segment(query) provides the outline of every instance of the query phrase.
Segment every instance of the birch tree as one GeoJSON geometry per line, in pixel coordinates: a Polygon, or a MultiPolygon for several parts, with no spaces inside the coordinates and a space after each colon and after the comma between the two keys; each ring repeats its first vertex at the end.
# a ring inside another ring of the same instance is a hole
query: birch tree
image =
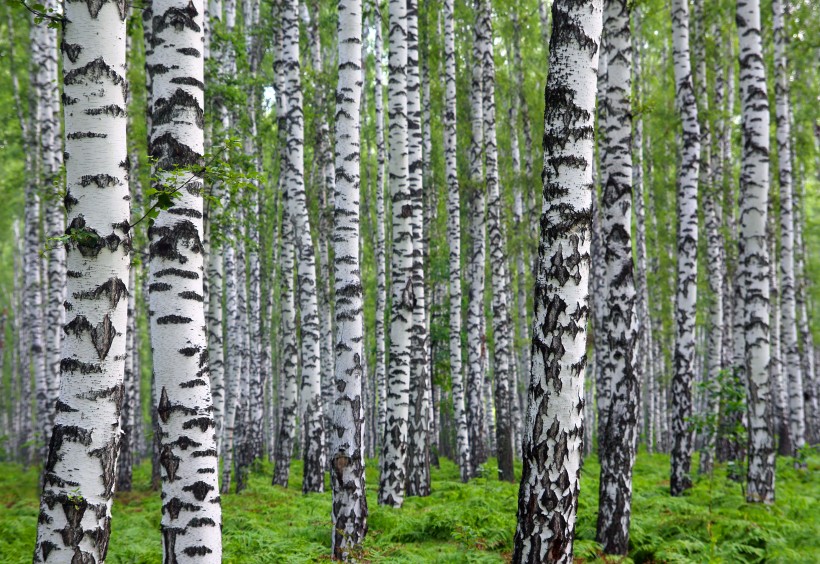
{"type": "Polygon", "coordinates": [[[635,347],[637,338],[636,297],[633,270],[631,231],[632,193],[632,106],[630,101],[632,89],[632,48],[630,28],[630,9],[626,0],[606,0],[603,20],[607,38],[603,54],[607,59],[606,91],[601,98],[606,105],[606,116],[602,134],[604,140],[602,160],[602,235],[604,244],[606,301],[598,346],[606,348],[606,359],[602,367],[610,386],[608,408],[605,418],[604,434],[599,440],[599,457],[601,464],[599,488],[599,506],[596,538],[607,554],[626,554],[628,550],[632,489],[632,472],[637,447],[640,385],[635,367],[635,347]]]}
{"type": "Polygon", "coordinates": [[[692,447],[692,433],[689,420],[692,413],[692,386],[695,364],[695,318],[697,298],[697,268],[698,222],[697,209],[700,144],[700,133],[697,108],[693,87],[689,43],[689,9],[686,0],[672,0],[673,57],[676,95],[676,106],[680,114],[682,123],[681,151],[677,179],[678,218],[675,317],[674,370],[671,389],[672,403],[672,433],[674,442],[671,455],[671,467],[670,488],[673,496],[678,496],[691,486],[690,470],[692,447]]]}
{"type": "Polygon", "coordinates": [[[758,0],[738,0],[736,15],[739,36],[740,90],[742,113],[742,136],[739,256],[744,268],[744,291],[745,365],[748,385],[747,394],[749,425],[747,482],[746,499],[750,502],[774,503],[775,489],[773,428],[768,368],[770,359],[769,334],[769,287],[767,277],[769,258],[766,235],[769,170],[769,113],[760,23],[760,6],[758,0]]]}
{"type": "Polygon", "coordinates": [[[457,163],[457,130],[455,26],[454,0],[446,0],[444,4],[444,66],[445,76],[444,149],[448,196],[449,285],[449,305],[450,309],[449,328],[449,351],[452,397],[456,429],[456,447],[461,480],[466,483],[471,474],[469,439],[465,406],[461,343],[462,329],[461,246],[461,229],[460,216],[461,210],[457,163]]]}
{"type": "Polygon", "coordinates": [[[360,197],[360,112],[362,89],[362,0],[339,0],[337,20],[339,78],[336,92],[335,147],[336,181],[333,231],[336,317],[334,394],[331,409],[332,430],[329,434],[330,442],[329,452],[333,498],[332,512],[333,530],[332,552],[335,559],[347,560],[363,541],[367,528],[367,501],[365,496],[364,453],[364,403],[362,394],[365,370],[363,298],[359,259],[360,197]]]}
{"type": "Polygon", "coordinates": [[[523,455],[523,469],[519,493],[518,516],[513,562],[572,562],[579,489],[583,428],[584,384],[583,379],[587,339],[590,223],[592,199],[593,132],[597,69],[602,27],[602,3],[598,0],[579,2],[556,0],[552,9],[554,32],[552,36],[545,100],[544,154],[541,229],[535,288],[532,356],[523,455]]]}
{"type": "Polygon", "coordinates": [[[203,290],[204,260],[202,243],[203,231],[203,182],[200,171],[204,149],[204,62],[201,50],[203,42],[203,6],[200,0],[190,3],[174,0],[154,0],[153,37],[155,67],[169,70],[154,73],[149,152],[156,160],[159,189],[174,189],[180,194],[169,209],[159,215],[148,231],[150,247],[150,323],[155,378],[155,400],[159,422],[159,441],[163,502],[161,524],[164,562],[220,562],[222,554],[218,466],[210,385],[203,290]]]}
{"type": "Polygon", "coordinates": [[[65,115],[66,191],[65,202],[69,217],[66,244],[68,276],[66,294],[67,314],[60,366],[60,391],[44,474],[34,562],[105,561],[111,529],[111,505],[116,479],[115,470],[119,447],[119,421],[125,363],[128,281],[130,239],[126,129],[125,7],[112,2],[98,3],[66,3],[62,50],[65,115]]]}

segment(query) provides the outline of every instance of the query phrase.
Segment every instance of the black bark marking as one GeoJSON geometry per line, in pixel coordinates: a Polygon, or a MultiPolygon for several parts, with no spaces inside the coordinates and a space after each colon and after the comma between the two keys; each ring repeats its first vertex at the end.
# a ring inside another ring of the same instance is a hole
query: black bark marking
{"type": "Polygon", "coordinates": [[[160,317],[155,321],[159,325],[182,324],[190,323],[193,319],[173,314],[169,315],[160,317]]]}
{"type": "Polygon", "coordinates": [[[196,292],[192,291],[183,291],[178,294],[178,296],[184,299],[188,299],[193,300],[199,302],[204,302],[204,297],[200,294],[196,292]]]}
{"type": "Polygon", "coordinates": [[[55,411],[59,413],[77,412],[78,410],[73,408],[67,404],[58,399],[55,405],[55,411]]]}
{"type": "MultiPolygon", "coordinates": [[[[160,98],[155,101],[152,114],[153,125],[163,125],[175,122],[190,112],[194,114],[194,123],[200,128],[204,127],[204,120],[203,111],[198,100],[188,92],[181,88],[177,88],[169,98],[160,98]]],[[[194,164],[198,162],[200,157],[198,154],[196,161],[180,163],[178,164],[194,164]]],[[[151,145],[156,146],[156,141],[151,145]]]]}
{"type": "Polygon", "coordinates": [[[41,552],[43,561],[46,562],[50,553],[51,553],[54,548],[57,548],[58,545],[50,541],[46,540],[40,544],[41,552]]]}
{"type": "Polygon", "coordinates": [[[191,357],[199,353],[199,347],[188,347],[177,350],[179,353],[187,357],[191,357]]]}
{"type": "Polygon", "coordinates": [[[78,44],[69,44],[64,39],[61,43],[62,50],[66,55],[72,63],[76,63],[79,56],[82,50],[82,45],[78,44]]]}
{"type": "Polygon", "coordinates": [[[171,412],[171,406],[166,389],[163,385],[161,393],[161,397],[157,409],[158,414],[163,422],[163,423],[167,423],[171,412]]]}
{"type": "Polygon", "coordinates": [[[194,528],[205,526],[216,526],[216,523],[211,519],[206,517],[202,518],[195,517],[189,521],[188,526],[194,528]]]}
{"type": "Polygon", "coordinates": [[[180,387],[184,389],[191,388],[198,386],[203,386],[207,385],[207,381],[198,378],[196,379],[189,380],[180,384],[180,387]]]}
{"type": "Polygon", "coordinates": [[[180,246],[191,252],[198,254],[203,253],[203,248],[197,227],[190,220],[182,220],[171,226],[158,227],[154,226],[149,228],[149,239],[153,241],[150,246],[151,257],[159,257],[171,261],[175,260],[184,265],[189,259],[180,251],[180,246]]]}
{"type": "Polygon", "coordinates": [[[197,426],[201,431],[201,432],[205,433],[209,427],[215,426],[213,418],[204,416],[188,420],[183,425],[183,429],[187,430],[197,426]]]}
{"type": "Polygon", "coordinates": [[[85,109],[84,113],[88,115],[109,115],[115,117],[127,117],[127,111],[123,108],[115,104],[111,104],[105,106],[94,108],[85,109]]]}
{"type": "Polygon", "coordinates": [[[70,190],[67,190],[63,200],[63,204],[68,214],[79,201],[71,194],[70,190]]]}
{"type": "Polygon", "coordinates": [[[62,499],[58,500],[62,506],[66,521],[65,527],[59,531],[62,537],[63,542],[66,547],[71,547],[76,548],[84,536],[84,532],[82,526],[82,518],[88,506],[87,500],[79,495],[68,497],[61,494],[62,499]]]}
{"type": "MultiPolygon", "coordinates": [[[[86,82],[94,83],[98,83],[104,78],[108,79],[115,85],[121,86],[124,95],[127,99],[127,83],[122,75],[121,75],[104,61],[101,56],[83,66],[72,70],[65,74],[64,81],[64,85],[85,85],[86,82]]],[[[94,2],[102,5],[103,0],[88,0],[89,3],[94,2]]]]}
{"type": "Polygon", "coordinates": [[[77,140],[91,138],[107,138],[108,135],[104,133],[88,132],[73,132],[66,135],[66,138],[72,140],[77,140]]]}
{"type": "Polygon", "coordinates": [[[191,456],[194,457],[208,457],[212,456],[217,458],[218,454],[215,449],[207,449],[209,450],[201,451],[197,451],[193,452],[191,456]]]}
{"type": "Polygon", "coordinates": [[[197,556],[203,556],[212,552],[211,549],[205,546],[198,546],[194,547],[186,547],[183,551],[186,555],[190,557],[197,556]]]}
{"type": "Polygon", "coordinates": [[[177,446],[180,450],[185,451],[189,448],[193,447],[194,448],[201,446],[201,443],[197,442],[186,436],[181,436],[175,441],[166,444],[173,446],[177,446]]]}
{"type": "MultiPolygon", "coordinates": [[[[110,498],[113,494],[114,487],[116,483],[116,464],[120,445],[119,438],[119,434],[115,434],[108,443],[101,447],[90,452],[89,455],[99,457],[102,471],[101,477],[104,487],[104,498],[110,498]]],[[[121,407],[122,394],[120,394],[118,400],[118,407],[117,411],[119,412],[121,407]]]]}
{"type": "Polygon", "coordinates": [[[203,90],[205,89],[204,83],[192,77],[176,77],[169,81],[173,84],[178,84],[198,87],[203,90]]]}
{"type": "MultiPolygon", "coordinates": [[[[167,211],[169,214],[188,217],[198,218],[202,218],[203,214],[199,211],[195,209],[191,208],[172,208],[167,211]]],[[[193,182],[190,184],[199,184],[193,182]]]]}
{"type": "Polygon", "coordinates": [[[169,27],[173,27],[176,31],[180,32],[187,28],[195,32],[200,32],[200,27],[195,21],[195,17],[199,14],[192,2],[188,2],[190,3],[183,9],[175,7],[167,9],[165,13],[160,16],[155,15],[153,25],[154,36],[156,37],[163,31],[169,27]]]}
{"type": "Polygon", "coordinates": [[[70,270],[66,272],[67,277],[70,278],[74,278],[76,279],[81,278],[84,276],[82,272],[74,271],[70,270]]]}
{"type": "Polygon", "coordinates": [[[198,58],[201,57],[201,52],[198,50],[194,48],[180,48],[176,51],[184,55],[191,56],[198,58]]]}
{"type": "Polygon", "coordinates": [[[92,184],[96,184],[98,188],[104,188],[113,186],[117,186],[119,183],[119,178],[106,174],[99,174],[95,175],[85,175],[80,178],[80,186],[86,187],[92,184]]]}
{"type": "Polygon", "coordinates": [[[183,491],[190,492],[192,493],[197,501],[204,501],[210,491],[214,490],[214,487],[203,481],[198,481],[191,485],[183,487],[183,491]]]}
{"type": "Polygon", "coordinates": [[[173,450],[170,445],[163,445],[159,460],[165,470],[167,479],[169,482],[173,482],[178,479],[176,475],[181,459],[173,454],[173,450]]]}
{"type": "Polygon", "coordinates": [[[76,292],[72,295],[76,299],[98,299],[105,294],[108,296],[110,307],[115,308],[121,298],[128,295],[128,290],[124,282],[118,278],[113,277],[104,283],[89,291],[76,292]]]}
{"type": "Polygon", "coordinates": [[[180,533],[184,534],[184,529],[162,526],[163,543],[164,553],[163,562],[166,564],[178,564],[178,561],[176,557],[176,549],[175,545],[176,535],[180,533]]]}
{"type": "Polygon", "coordinates": [[[60,370],[64,373],[71,373],[78,372],[82,374],[102,373],[102,367],[98,364],[85,363],[73,358],[65,358],[60,361],[60,370]]]}
{"type": "Polygon", "coordinates": [[[159,170],[171,169],[176,165],[203,165],[202,156],[186,145],[178,141],[169,133],[165,133],[150,142],[150,156],[157,158],[157,166],[159,170]]]}
{"type": "Polygon", "coordinates": [[[159,292],[168,291],[172,289],[171,285],[167,283],[156,282],[149,285],[149,292],[159,292]]]}
{"type": "Polygon", "coordinates": [[[167,511],[172,520],[177,519],[181,510],[192,511],[197,511],[200,507],[190,503],[186,503],[176,497],[174,497],[166,503],[162,508],[163,513],[167,511]]]}
{"type": "Polygon", "coordinates": [[[80,337],[84,332],[91,331],[93,327],[84,315],[78,315],[70,322],[64,325],[63,329],[66,334],[75,336],[76,337],[80,337]]]}
{"type": "Polygon", "coordinates": [[[102,322],[91,330],[91,339],[101,361],[105,359],[115,338],[117,333],[111,322],[109,315],[106,314],[102,322]]]}
{"type": "Polygon", "coordinates": [[[158,278],[166,276],[177,276],[181,278],[195,280],[199,278],[199,274],[195,272],[174,268],[169,268],[158,271],[155,275],[155,278],[158,278]]]}

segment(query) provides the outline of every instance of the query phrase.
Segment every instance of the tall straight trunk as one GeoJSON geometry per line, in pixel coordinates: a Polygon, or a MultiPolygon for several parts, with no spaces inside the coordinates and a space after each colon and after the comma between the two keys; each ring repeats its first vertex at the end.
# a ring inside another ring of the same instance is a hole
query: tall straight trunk
{"type": "Polygon", "coordinates": [[[202,3],[184,4],[177,0],[155,0],[153,4],[154,65],[170,68],[167,72],[155,73],[153,85],[152,120],[149,153],[155,158],[160,188],[180,191],[172,207],[160,214],[148,231],[150,247],[151,337],[156,381],[155,396],[160,432],[159,444],[162,479],[163,515],[161,524],[164,563],[190,561],[221,562],[221,511],[219,499],[218,466],[208,368],[208,354],[203,302],[204,257],[202,244],[203,226],[202,178],[197,172],[203,161],[204,62],[200,50],[203,39],[202,3]],[[175,170],[179,167],[192,170],[181,184],[175,170]],[[185,25],[172,25],[181,12],[189,15],[185,25]]]}
{"type": "Polygon", "coordinates": [[[481,0],[479,9],[481,32],[486,40],[482,54],[484,148],[485,154],[485,177],[487,193],[488,225],[493,292],[492,297],[493,325],[493,374],[495,385],[496,427],[496,440],[499,469],[499,480],[514,481],[513,457],[514,459],[512,410],[510,318],[508,294],[506,239],[503,221],[503,204],[500,196],[495,114],[495,71],[491,9],[489,0],[481,0]]]}
{"type": "Polygon", "coordinates": [[[759,0],[738,0],[736,16],[739,37],[740,87],[742,110],[742,138],[739,260],[744,266],[744,295],[745,363],[748,386],[747,395],[749,426],[747,485],[746,497],[749,502],[774,503],[775,479],[773,427],[768,369],[770,360],[769,331],[769,287],[767,277],[769,254],[766,242],[766,232],[769,171],[769,110],[761,36],[759,0]]]}
{"type": "Polygon", "coordinates": [[[485,242],[486,235],[485,218],[485,193],[480,187],[483,174],[482,159],[483,138],[482,83],[482,61],[485,39],[476,13],[472,53],[470,101],[471,109],[471,119],[469,220],[470,248],[467,265],[469,284],[467,320],[467,390],[466,399],[468,442],[471,447],[471,476],[477,476],[479,467],[486,459],[485,444],[484,413],[482,396],[485,376],[483,365],[485,350],[485,336],[483,328],[484,310],[485,264],[486,257],[485,242]]]}
{"type": "Polygon", "coordinates": [[[363,292],[360,271],[359,234],[360,226],[360,112],[362,89],[362,0],[339,0],[337,29],[339,78],[336,91],[335,160],[338,176],[336,181],[333,231],[336,317],[336,336],[334,346],[336,352],[333,402],[330,406],[332,426],[329,453],[333,495],[332,516],[333,526],[332,551],[334,559],[347,560],[362,543],[367,530],[367,501],[365,495],[364,454],[364,406],[362,392],[366,375],[364,343],[363,292]]]}
{"type": "Polygon", "coordinates": [[[421,115],[418,26],[418,0],[407,0],[407,117],[408,139],[408,188],[411,200],[411,220],[413,252],[412,282],[414,299],[411,344],[411,368],[406,485],[407,496],[425,496],[430,494],[429,413],[427,392],[428,380],[426,309],[424,274],[423,231],[424,196],[421,115]]]}
{"type": "Polygon", "coordinates": [[[771,354],[770,369],[771,395],[774,425],[773,429],[778,436],[778,454],[782,456],[793,456],[793,449],[790,434],[788,404],[788,388],[786,384],[788,376],[784,371],[781,319],[782,300],[780,296],[780,288],[777,275],[779,267],[774,223],[775,219],[772,209],[772,202],[770,198],[768,207],[769,213],[767,231],[770,260],[768,273],[770,290],[770,332],[771,354]]]}
{"type": "Polygon", "coordinates": [[[132,289],[127,298],[126,351],[123,394],[120,416],[120,423],[121,433],[120,446],[121,450],[117,465],[117,491],[131,491],[134,459],[134,446],[135,430],[141,422],[141,412],[139,402],[139,381],[138,374],[135,369],[137,365],[134,358],[137,353],[135,296],[136,282],[135,272],[136,268],[132,265],[129,271],[129,277],[128,288],[132,289]]]}
{"type": "Polygon", "coordinates": [[[697,107],[693,89],[689,42],[689,9],[686,0],[672,0],[673,61],[676,91],[676,105],[680,114],[683,128],[680,162],[677,177],[677,202],[678,216],[675,319],[674,371],[672,381],[672,433],[673,443],[671,461],[670,487],[672,496],[678,496],[691,487],[690,470],[693,438],[690,420],[692,413],[692,387],[695,364],[695,321],[697,297],[698,197],[698,186],[700,143],[700,132],[697,107]]]}
{"type": "Polygon", "coordinates": [[[633,271],[631,231],[632,197],[632,108],[631,101],[632,46],[630,32],[630,11],[626,0],[606,0],[604,18],[607,35],[603,56],[607,57],[606,91],[601,98],[606,105],[606,119],[603,125],[604,149],[602,157],[602,234],[604,241],[606,302],[599,346],[606,346],[607,356],[602,370],[609,373],[610,395],[604,435],[599,442],[601,467],[599,491],[599,506],[596,537],[607,554],[626,554],[628,550],[632,492],[632,472],[637,448],[640,384],[635,368],[635,349],[637,338],[636,295],[633,271]]]}
{"type": "Polygon", "coordinates": [[[385,312],[387,301],[386,278],[386,228],[385,203],[386,177],[385,173],[386,157],[384,130],[384,80],[382,64],[383,56],[382,23],[379,0],[372,0],[372,7],[374,34],[375,102],[377,168],[376,179],[376,238],[375,257],[377,272],[375,337],[376,345],[376,356],[374,369],[376,384],[376,397],[378,409],[377,420],[378,426],[373,430],[380,447],[386,419],[387,378],[385,320],[385,312]]]}
{"type": "MultiPolygon", "coordinates": [[[[647,235],[644,196],[643,116],[639,113],[634,119],[632,146],[633,156],[632,180],[633,184],[633,201],[635,212],[636,312],[638,328],[635,365],[642,390],[645,443],[649,454],[654,451],[655,436],[654,430],[655,396],[652,388],[656,377],[654,370],[653,340],[652,321],[650,316],[647,268],[647,235]]],[[[642,67],[641,28],[643,15],[639,8],[633,8],[633,28],[631,38],[633,57],[633,95],[638,105],[642,105],[642,67]]]]}
{"type": "MultiPolygon", "coordinates": [[[[805,272],[805,263],[806,251],[803,240],[803,227],[800,210],[802,205],[794,205],[795,213],[794,219],[795,233],[796,261],[796,300],[798,315],[799,338],[801,345],[800,350],[801,370],[805,377],[803,383],[807,422],[807,442],[814,444],[820,443],[820,411],[818,411],[818,394],[816,368],[813,337],[810,329],[807,302],[808,283],[805,272]]],[[[800,203],[805,202],[805,194],[803,194],[800,203]]]]}
{"type": "Polygon", "coordinates": [[[517,524],[513,562],[572,562],[579,489],[583,434],[584,368],[586,359],[592,192],[593,129],[596,92],[596,73],[602,28],[602,2],[598,0],[583,2],[556,0],[552,10],[554,30],[550,52],[550,68],[545,91],[545,122],[541,233],[535,290],[532,355],[517,524]]]}
{"type": "Polygon", "coordinates": [[[444,0],[444,62],[445,76],[444,143],[446,178],[448,193],[449,290],[449,351],[452,397],[456,431],[456,452],[462,482],[466,482],[471,476],[471,455],[465,403],[461,340],[462,332],[461,243],[461,229],[460,216],[461,210],[457,163],[457,124],[455,28],[454,0],[444,0]]]}
{"type": "Polygon", "coordinates": [[[66,311],[71,320],[65,325],[60,366],[60,391],[47,460],[45,464],[34,562],[105,561],[111,529],[111,504],[116,481],[115,471],[119,447],[119,420],[125,367],[128,279],[130,238],[126,131],[125,8],[112,2],[97,4],[67,3],[63,31],[63,73],[65,118],[66,181],[65,202],[69,216],[70,237],[66,245],[68,274],[66,311]]]}
{"type": "MultiPolygon", "coordinates": [[[[61,115],[58,62],[59,56],[58,31],[41,24],[42,38],[39,59],[33,60],[35,67],[41,72],[39,105],[40,161],[45,213],[45,233],[48,238],[57,237],[65,233],[65,216],[63,204],[58,197],[62,186],[61,169],[63,165],[63,149],[60,123],[61,115]]],[[[47,419],[43,422],[45,442],[50,437],[55,415],[54,406],[58,397],[61,351],[61,345],[66,314],[63,304],[66,299],[66,256],[64,246],[52,243],[48,248],[47,267],[46,271],[48,288],[45,327],[46,354],[45,358],[46,404],[47,419]]],[[[58,13],[62,11],[61,4],[55,0],[48,0],[44,5],[58,13]]]]}
{"type": "Polygon", "coordinates": [[[316,263],[309,219],[303,172],[304,164],[304,133],[302,91],[300,74],[298,0],[286,0],[282,13],[282,61],[284,69],[284,91],[286,147],[283,152],[282,167],[289,211],[294,224],[294,242],[297,250],[298,264],[297,268],[301,330],[302,401],[304,405],[303,430],[305,437],[303,453],[303,492],[321,492],[324,488],[324,427],[321,390],[321,336],[317,296],[316,263]]]}
{"type": "Polygon", "coordinates": [[[788,408],[792,456],[798,457],[806,441],[805,412],[803,393],[803,380],[798,342],[796,299],[795,295],[793,186],[792,173],[791,137],[788,80],[788,63],[786,54],[785,17],[782,0],[772,0],[773,13],[775,74],[776,124],[776,136],[778,160],[778,173],[780,192],[780,229],[781,319],[783,367],[788,377],[789,404],[788,408]]]}
{"type": "Polygon", "coordinates": [[[282,337],[279,406],[279,430],[275,447],[273,485],[288,486],[290,464],[295,436],[296,417],[298,405],[298,370],[299,358],[296,337],[295,304],[293,283],[294,269],[293,226],[288,209],[284,206],[282,225],[282,247],[280,257],[281,276],[280,274],[280,313],[282,337]]]}
{"type": "Polygon", "coordinates": [[[412,199],[408,183],[409,171],[408,148],[408,94],[407,90],[408,38],[407,3],[402,0],[389,0],[389,39],[388,116],[390,120],[390,155],[389,172],[393,219],[393,243],[391,277],[392,298],[390,321],[390,357],[387,376],[386,417],[382,447],[380,480],[378,500],[379,504],[400,507],[404,499],[412,350],[411,343],[411,331],[414,318],[413,252],[412,199]]]}
{"type": "Polygon", "coordinates": [[[23,306],[26,340],[25,353],[23,360],[25,382],[29,382],[32,372],[34,377],[35,395],[35,422],[37,426],[36,443],[42,445],[37,453],[24,445],[24,463],[43,458],[47,453],[46,445],[48,440],[45,435],[49,426],[46,362],[44,332],[43,296],[42,292],[43,278],[42,262],[40,258],[40,244],[41,204],[35,170],[26,187],[25,202],[25,251],[23,265],[24,269],[23,306]]]}

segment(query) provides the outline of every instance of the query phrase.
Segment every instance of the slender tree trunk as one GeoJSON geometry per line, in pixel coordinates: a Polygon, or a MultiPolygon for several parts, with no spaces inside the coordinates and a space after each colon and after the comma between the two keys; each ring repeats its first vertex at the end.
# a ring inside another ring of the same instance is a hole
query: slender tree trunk
{"type": "Polygon", "coordinates": [[[761,36],[759,0],[738,0],[736,16],[740,44],[740,88],[742,108],[742,135],[741,184],[739,254],[740,263],[744,265],[744,294],[745,362],[748,386],[749,437],[746,498],[750,502],[773,503],[775,494],[774,483],[775,479],[773,427],[768,369],[770,360],[769,331],[769,287],[767,277],[769,254],[766,242],[766,233],[769,169],[769,112],[761,36]]]}
{"type": "Polygon", "coordinates": [[[693,437],[690,420],[692,413],[692,387],[695,364],[695,318],[697,298],[698,196],[698,186],[700,143],[700,133],[697,108],[692,82],[692,66],[690,60],[689,37],[689,7],[685,0],[672,0],[672,11],[673,55],[676,91],[676,105],[681,116],[683,133],[677,184],[678,190],[677,280],[676,284],[674,370],[672,381],[672,433],[674,443],[672,449],[670,487],[673,496],[678,496],[691,487],[690,469],[693,437]]]}
{"type": "Polygon", "coordinates": [[[339,0],[337,25],[339,78],[336,93],[337,100],[335,125],[337,182],[335,187],[334,246],[335,301],[336,307],[335,370],[333,404],[327,407],[331,410],[332,429],[329,446],[333,504],[332,509],[333,531],[332,551],[334,559],[347,560],[363,541],[367,530],[367,501],[365,495],[364,454],[364,406],[362,394],[366,375],[364,341],[363,296],[359,265],[360,217],[360,110],[362,90],[362,0],[339,0]]]}
{"type": "Polygon", "coordinates": [[[582,454],[584,390],[583,374],[586,355],[588,303],[590,222],[592,199],[593,117],[596,94],[596,72],[602,26],[602,5],[600,1],[577,2],[555,1],[552,12],[555,30],[550,55],[550,67],[545,94],[545,120],[541,236],[535,291],[532,357],[521,485],[519,492],[518,517],[513,562],[572,562],[582,454]]]}
{"type": "Polygon", "coordinates": [[[186,173],[182,182],[174,171],[179,167],[196,169],[202,165],[204,146],[203,114],[204,102],[204,66],[200,49],[202,42],[202,3],[182,4],[177,0],[154,0],[153,38],[156,64],[168,63],[169,72],[155,73],[153,87],[152,122],[149,152],[156,160],[161,189],[177,189],[181,194],[170,209],[160,214],[148,231],[150,246],[151,337],[156,379],[155,397],[160,429],[159,449],[162,468],[163,516],[161,526],[163,538],[163,560],[168,563],[192,561],[221,562],[221,513],[217,470],[218,466],[208,368],[208,354],[203,302],[204,259],[202,246],[203,222],[202,177],[196,172],[186,173]],[[184,10],[190,10],[188,25],[180,26],[169,24],[184,10]]]}
{"type": "Polygon", "coordinates": [[[105,561],[110,536],[112,496],[116,482],[115,470],[119,447],[119,414],[122,397],[126,346],[128,258],[130,244],[128,183],[126,131],[125,9],[111,2],[99,4],[67,3],[63,36],[63,74],[65,113],[65,148],[67,189],[65,198],[72,238],[67,242],[67,312],[71,320],[65,325],[60,366],[60,392],[45,470],[34,562],[105,561]]]}
{"type": "Polygon", "coordinates": [[[789,421],[792,456],[799,457],[799,452],[805,444],[806,435],[803,390],[803,380],[798,342],[794,260],[794,224],[791,140],[788,80],[788,63],[786,53],[785,18],[782,0],[772,0],[773,11],[776,115],[776,136],[778,160],[778,173],[780,192],[780,236],[781,312],[782,350],[783,366],[788,378],[789,421]]]}
{"type": "Polygon", "coordinates": [[[469,284],[467,322],[467,390],[466,399],[468,442],[471,448],[471,476],[477,476],[479,465],[486,461],[483,395],[484,379],[485,375],[483,365],[485,338],[483,327],[484,304],[485,266],[486,253],[485,246],[485,195],[480,185],[483,174],[482,161],[483,136],[482,85],[482,54],[484,47],[484,38],[479,25],[475,25],[472,54],[470,99],[471,116],[469,228],[471,245],[467,265],[469,284]]]}
{"type": "Polygon", "coordinates": [[[488,197],[488,232],[492,270],[493,352],[493,374],[495,385],[496,427],[496,439],[499,470],[499,480],[514,481],[513,460],[514,456],[513,437],[511,370],[510,316],[508,298],[506,238],[504,233],[502,201],[500,196],[495,114],[495,71],[491,9],[489,0],[480,0],[479,20],[486,46],[482,51],[484,147],[485,155],[485,178],[488,197]]]}
{"type": "Polygon", "coordinates": [[[388,116],[390,120],[390,156],[389,171],[393,216],[393,243],[391,277],[392,298],[390,321],[390,357],[387,376],[386,418],[382,448],[378,504],[400,507],[404,499],[411,369],[411,333],[414,306],[413,263],[412,195],[409,188],[407,70],[408,23],[406,2],[399,0],[389,0],[389,43],[388,116]]]}
{"type": "Polygon", "coordinates": [[[601,464],[597,537],[606,554],[626,554],[628,550],[632,492],[632,475],[638,436],[640,381],[635,369],[635,348],[637,339],[636,294],[633,273],[631,226],[633,172],[632,168],[631,103],[632,44],[630,34],[630,11],[626,0],[606,0],[604,14],[604,25],[607,30],[607,40],[603,55],[607,57],[606,93],[601,97],[606,105],[606,120],[603,126],[604,148],[602,159],[602,233],[605,249],[605,291],[607,297],[599,346],[606,346],[607,356],[602,370],[609,373],[610,400],[599,456],[601,464]]]}
{"type": "Polygon", "coordinates": [[[378,425],[374,430],[379,448],[383,437],[386,418],[387,378],[385,320],[385,312],[387,301],[386,278],[387,274],[386,255],[385,178],[386,154],[384,132],[384,79],[382,65],[383,54],[382,23],[379,0],[372,0],[372,8],[374,31],[375,104],[377,165],[376,182],[376,240],[375,257],[377,272],[375,338],[376,346],[375,372],[376,388],[376,397],[378,409],[377,420],[378,425]]]}
{"type": "Polygon", "coordinates": [[[471,476],[471,457],[464,392],[461,340],[462,336],[462,313],[460,196],[457,165],[457,124],[455,26],[454,0],[444,0],[444,61],[445,77],[444,142],[445,163],[448,197],[449,287],[449,351],[452,395],[456,433],[456,449],[462,482],[466,482],[471,476]]]}

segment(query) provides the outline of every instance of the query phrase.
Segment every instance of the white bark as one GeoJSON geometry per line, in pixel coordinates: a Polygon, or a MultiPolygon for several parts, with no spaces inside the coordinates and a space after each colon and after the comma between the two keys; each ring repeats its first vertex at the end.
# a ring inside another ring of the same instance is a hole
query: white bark
{"type": "Polygon", "coordinates": [[[466,416],[461,342],[462,330],[461,245],[460,199],[457,164],[457,142],[455,25],[454,0],[444,0],[444,61],[445,76],[444,143],[445,168],[448,193],[449,292],[449,351],[452,397],[456,430],[456,450],[461,480],[465,483],[470,477],[471,467],[468,429],[466,416]]]}
{"type": "Polygon", "coordinates": [[[545,95],[545,118],[541,237],[536,281],[532,356],[524,446],[524,465],[519,495],[518,518],[513,562],[571,562],[579,492],[583,434],[584,374],[587,341],[590,221],[592,200],[593,118],[596,94],[596,73],[602,26],[602,5],[601,1],[573,2],[555,1],[552,14],[555,28],[545,95]]]}
{"type": "Polygon", "coordinates": [[[363,385],[366,373],[364,343],[363,296],[359,259],[360,223],[360,111],[362,88],[362,0],[339,0],[337,29],[339,78],[336,93],[335,137],[336,141],[335,163],[337,171],[333,236],[335,276],[336,332],[334,347],[336,352],[333,402],[330,406],[332,430],[329,434],[329,454],[333,495],[332,518],[333,524],[332,551],[334,559],[347,560],[363,542],[367,527],[367,501],[365,495],[364,456],[364,416],[363,385]]]}
{"type": "Polygon", "coordinates": [[[689,420],[692,413],[692,388],[695,364],[695,319],[697,298],[698,188],[700,145],[700,132],[697,107],[693,89],[689,42],[689,14],[688,3],[684,0],[672,0],[673,55],[676,95],[676,106],[680,114],[683,128],[680,162],[678,172],[678,218],[675,317],[674,371],[672,381],[672,432],[674,444],[672,449],[670,487],[673,496],[678,496],[691,486],[690,470],[692,447],[692,432],[689,420]]]}
{"type": "Polygon", "coordinates": [[[389,44],[388,115],[390,122],[389,171],[393,217],[393,246],[391,276],[392,299],[390,321],[390,358],[387,377],[386,419],[382,447],[380,480],[378,504],[400,507],[404,501],[406,451],[407,447],[411,361],[411,330],[413,321],[414,287],[412,282],[413,264],[412,201],[408,185],[409,167],[408,155],[407,98],[407,4],[402,0],[389,0],[389,44]]]}
{"type": "Polygon", "coordinates": [[[60,392],[45,472],[34,560],[53,562],[104,562],[110,537],[111,507],[119,442],[119,405],[122,397],[126,346],[128,255],[130,245],[126,131],[125,8],[113,2],[67,3],[63,42],[63,75],[65,108],[66,198],[71,239],[68,243],[67,318],[62,349],[60,392]]]}
{"type": "Polygon", "coordinates": [[[769,341],[769,286],[767,276],[769,254],[766,242],[766,234],[769,170],[769,112],[761,36],[759,0],[738,0],[736,16],[739,37],[740,89],[742,108],[742,141],[739,258],[744,267],[743,325],[745,330],[745,364],[748,386],[747,402],[749,418],[749,439],[746,501],[769,503],[774,502],[775,484],[774,452],[769,373],[770,352],[769,341]]]}

